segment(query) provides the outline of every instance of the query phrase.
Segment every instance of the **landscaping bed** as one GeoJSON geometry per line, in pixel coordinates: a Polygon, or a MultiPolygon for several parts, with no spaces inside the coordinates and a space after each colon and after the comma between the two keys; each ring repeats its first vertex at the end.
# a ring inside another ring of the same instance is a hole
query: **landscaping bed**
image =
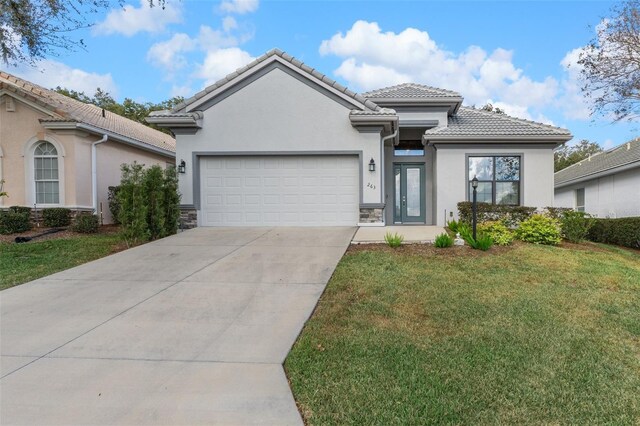
{"type": "Polygon", "coordinates": [[[557,247],[518,243],[509,247],[492,247],[487,253],[461,246],[444,249],[421,245],[404,245],[394,250],[384,245],[352,245],[334,273],[316,309],[284,364],[300,411],[308,424],[635,424],[640,417],[640,253],[603,245],[563,243],[557,247]]]}

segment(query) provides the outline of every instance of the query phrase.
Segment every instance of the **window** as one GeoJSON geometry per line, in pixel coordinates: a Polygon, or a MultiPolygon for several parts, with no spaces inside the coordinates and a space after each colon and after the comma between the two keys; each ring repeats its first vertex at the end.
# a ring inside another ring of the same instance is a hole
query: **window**
{"type": "Polygon", "coordinates": [[[34,153],[34,164],[35,200],[37,204],[59,204],[60,200],[59,185],[58,160],[58,153],[55,147],[49,142],[41,142],[36,147],[34,153]]]}
{"type": "Polygon", "coordinates": [[[468,156],[469,199],[472,199],[473,188],[471,186],[471,181],[475,176],[479,181],[477,189],[477,201],[494,204],[513,205],[520,205],[520,182],[521,158],[518,156],[468,156]]]}
{"type": "Polygon", "coordinates": [[[424,156],[424,146],[420,140],[413,140],[409,141],[405,140],[401,140],[399,144],[394,147],[394,156],[424,156]]]}
{"type": "Polygon", "coordinates": [[[579,212],[585,212],[585,189],[583,188],[578,188],[580,189],[576,189],[576,201],[575,210],[579,212]]]}

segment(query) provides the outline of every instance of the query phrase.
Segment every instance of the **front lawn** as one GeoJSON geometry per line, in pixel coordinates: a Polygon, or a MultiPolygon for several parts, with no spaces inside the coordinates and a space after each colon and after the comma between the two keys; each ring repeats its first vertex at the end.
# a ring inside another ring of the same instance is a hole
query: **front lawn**
{"type": "Polygon", "coordinates": [[[316,310],[287,359],[285,366],[299,409],[308,424],[636,424],[640,419],[640,253],[592,244],[551,247],[521,244],[508,248],[495,248],[485,253],[462,248],[440,249],[422,246],[403,246],[395,250],[385,247],[352,247],[340,262],[316,310]]]}
{"type": "Polygon", "coordinates": [[[27,243],[18,244],[7,241],[0,241],[0,290],[14,286],[100,258],[123,249],[124,244],[116,232],[106,232],[108,233],[90,234],[85,235],[70,233],[61,238],[49,239],[42,241],[35,240],[27,243]]]}

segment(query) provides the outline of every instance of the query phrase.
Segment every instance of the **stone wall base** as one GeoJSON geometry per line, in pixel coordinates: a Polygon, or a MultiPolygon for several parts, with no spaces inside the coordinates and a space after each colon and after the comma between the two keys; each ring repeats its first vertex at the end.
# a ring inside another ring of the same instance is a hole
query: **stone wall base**
{"type": "Polygon", "coordinates": [[[359,223],[383,223],[383,208],[360,208],[359,223]]]}
{"type": "Polygon", "coordinates": [[[183,230],[188,229],[197,228],[197,211],[195,208],[185,207],[180,207],[180,217],[179,228],[183,230]]]}

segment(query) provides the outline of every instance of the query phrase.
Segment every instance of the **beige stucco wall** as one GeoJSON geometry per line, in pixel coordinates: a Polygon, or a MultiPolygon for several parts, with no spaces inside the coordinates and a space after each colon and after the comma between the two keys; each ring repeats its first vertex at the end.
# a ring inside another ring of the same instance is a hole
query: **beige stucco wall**
{"type": "Polygon", "coordinates": [[[457,219],[457,203],[466,200],[467,192],[467,165],[466,156],[470,154],[503,155],[512,154],[521,156],[521,179],[522,205],[543,208],[553,205],[553,151],[551,147],[546,148],[521,145],[476,148],[471,146],[449,146],[442,144],[437,146],[436,156],[435,177],[437,187],[436,196],[436,224],[442,226],[453,217],[457,219]],[[453,212],[453,216],[449,215],[453,212]]]}
{"type": "Polygon", "coordinates": [[[275,69],[204,111],[203,128],[193,135],[177,135],[177,162],[183,159],[186,163],[186,173],[180,176],[180,186],[183,204],[193,204],[193,175],[192,152],[245,152],[362,151],[362,194],[364,203],[381,203],[381,188],[382,178],[380,133],[361,133],[350,125],[349,115],[350,109],[279,69],[275,69]],[[372,157],[378,166],[375,172],[368,172],[368,163],[372,157]]]}
{"type": "MultiPolygon", "coordinates": [[[[9,198],[0,199],[0,206],[23,205],[32,207],[35,200],[33,192],[32,171],[32,159],[29,155],[29,148],[41,140],[51,141],[58,149],[61,184],[61,205],[73,209],[92,209],[91,152],[91,144],[102,136],[76,130],[45,130],[40,124],[39,119],[51,117],[36,107],[14,98],[15,112],[6,111],[6,95],[2,95],[0,101],[0,179],[5,179],[4,190],[8,192],[9,198]]],[[[173,164],[175,159],[110,140],[104,144],[98,145],[97,157],[98,171],[98,201],[103,203],[105,223],[110,223],[111,217],[108,209],[107,188],[120,182],[120,164],[134,161],[148,165],[159,164],[164,166],[168,162],[173,164]]]]}
{"type": "MultiPolygon", "coordinates": [[[[170,158],[154,153],[141,150],[136,148],[111,141],[97,145],[97,161],[98,167],[97,172],[98,202],[102,204],[102,212],[105,223],[111,223],[112,220],[108,205],[108,187],[119,185],[121,176],[120,166],[124,163],[131,163],[135,160],[137,163],[149,166],[157,164],[164,168],[168,164],[175,165],[174,159],[170,158]]],[[[90,149],[87,155],[89,166],[90,164],[90,149]]],[[[91,195],[91,189],[89,185],[88,192],[89,199],[91,195]]],[[[100,209],[100,204],[98,204],[98,209],[100,209]]]]}

